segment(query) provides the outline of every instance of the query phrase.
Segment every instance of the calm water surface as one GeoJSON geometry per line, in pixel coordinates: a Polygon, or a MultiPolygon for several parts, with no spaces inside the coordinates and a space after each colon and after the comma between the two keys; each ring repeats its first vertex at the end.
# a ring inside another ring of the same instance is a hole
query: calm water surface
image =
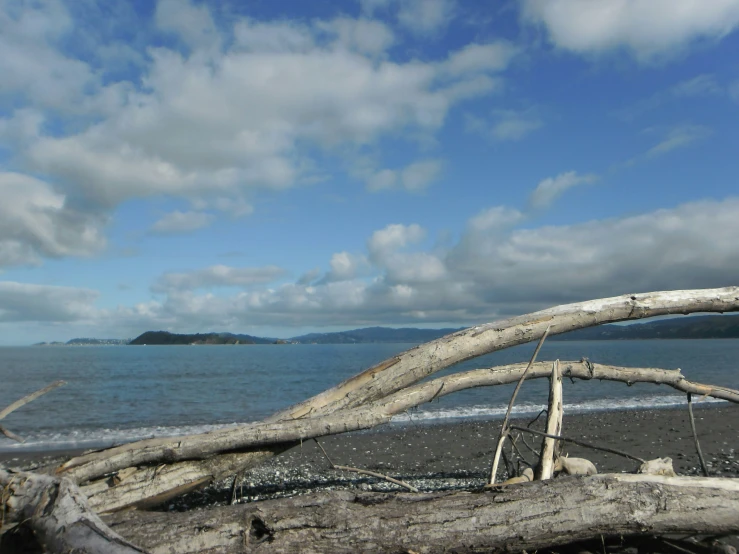
{"type": "MultiPolygon", "coordinates": [[[[28,439],[22,446],[0,437],[0,450],[107,445],[141,437],[200,431],[218,426],[256,420],[315,394],[384,359],[414,346],[406,344],[364,344],[356,345],[149,346],[67,347],[0,347],[0,408],[60,378],[69,383],[11,414],[3,423],[28,439]]],[[[576,360],[586,356],[594,362],[625,366],[681,368],[687,378],[701,382],[739,388],[739,339],[705,340],[545,342],[539,360],[576,360]]],[[[577,411],[672,405],[684,402],[684,397],[672,389],[653,385],[565,381],[566,410],[577,411]]],[[[504,412],[513,385],[464,391],[435,401],[410,414],[413,419],[438,419],[468,415],[494,417],[504,412]]],[[[529,360],[534,344],[527,344],[471,360],[439,374],[529,360]]],[[[518,412],[537,411],[547,401],[547,380],[527,381],[518,397],[518,412]]]]}

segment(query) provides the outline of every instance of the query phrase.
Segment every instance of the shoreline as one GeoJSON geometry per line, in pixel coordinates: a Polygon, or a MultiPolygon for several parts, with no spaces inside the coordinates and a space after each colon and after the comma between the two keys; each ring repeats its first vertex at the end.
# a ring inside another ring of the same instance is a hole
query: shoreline
{"type": "MultiPolygon", "coordinates": [[[[421,490],[460,489],[480,488],[487,478],[502,419],[470,418],[398,423],[379,428],[319,438],[333,463],[382,473],[407,481],[421,490]]],[[[646,460],[661,457],[672,457],[675,471],[680,475],[701,475],[686,406],[653,409],[621,410],[565,414],[562,436],[617,449],[646,460]]],[[[384,491],[400,489],[395,485],[372,477],[332,469],[313,439],[307,441],[247,472],[237,485],[237,498],[245,502],[302,494],[317,490],[358,487],[364,490],[384,491]]],[[[711,476],[739,477],[739,405],[709,403],[693,407],[700,442],[711,476]]],[[[81,448],[55,451],[0,453],[0,467],[30,469],[57,464],[83,452],[81,448]]],[[[233,478],[229,478],[177,499],[160,509],[181,510],[229,503],[233,478]]],[[[634,472],[639,464],[633,460],[567,443],[562,452],[574,457],[586,457],[596,465],[599,473],[634,472]]],[[[519,440],[520,450],[529,463],[535,463],[535,456],[519,440]]],[[[541,439],[530,434],[525,440],[532,448],[538,449],[541,439]]],[[[518,417],[511,420],[512,424],[526,426],[533,417],[518,417]]],[[[541,418],[533,428],[539,428],[544,424],[541,418]]]]}

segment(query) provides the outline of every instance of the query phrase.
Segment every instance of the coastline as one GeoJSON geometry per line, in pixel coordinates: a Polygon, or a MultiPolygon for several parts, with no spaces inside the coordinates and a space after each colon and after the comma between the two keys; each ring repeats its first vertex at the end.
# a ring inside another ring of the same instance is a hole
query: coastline
{"type": "MultiPolygon", "coordinates": [[[[331,436],[319,439],[334,463],[378,472],[407,481],[421,490],[460,489],[480,488],[487,477],[502,419],[470,419],[424,421],[390,425],[382,428],[331,436]]],[[[644,459],[671,457],[678,475],[700,475],[701,471],[690,427],[687,407],[673,408],[604,411],[570,414],[565,413],[563,435],[596,445],[614,448],[644,459]]],[[[371,477],[333,469],[312,439],[245,473],[237,487],[237,499],[245,502],[307,493],[316,490],[358,487],[376,491],[399,490],[396,485],[371,477]]],[[[694,406],[696,425],[703,453],[712,476],[739,477],[739,405],[706,403],[694,406]]],[[[227,504],[230,500],[233,477],[182,497],[158,509],[183,510],[198,507],[227,504]]],[[[0,454],[0,467],[31,469],[57,464],[83,451],[67,450],[0,454]]],[[[574,457],[586,457],[596,465],[599,473],[635,471],[639,463],[613,454],[593,450],[567,443],[564,448],[565,453],[574,457]]],[[[526,442],[537,450],[542,439],[528,435],[526,442]]],[[[526,426],[532,417],[512,419],[513,424],[526,426]]],[[[523,455],[534,464],[535,458],[520,442],[523,455]]],[[[544,423],[540,418],[534,428],[544,423]]]]}

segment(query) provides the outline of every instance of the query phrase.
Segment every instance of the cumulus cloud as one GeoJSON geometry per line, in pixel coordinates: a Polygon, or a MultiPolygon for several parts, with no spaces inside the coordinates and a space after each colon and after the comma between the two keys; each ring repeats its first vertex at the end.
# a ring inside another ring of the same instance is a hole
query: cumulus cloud
{"type": "Polygon", "coordinates": [[[496,42],[484,44],[470,44],[460,50],[450,54],[443,68],[451,75],[456,76],[484,71],[501,71],[507,67],[520,50],[510,42],[501,40],[496,42]]]}
{"type": "Polygon", "coordinates": [[[417,224],[406,225],[400,224],[391,224],[380,230],[374,232],[368,241],[368,249],[373,261],[381,260],[398,250],[419,242],[425,238],[427,231],[417,224]]]}
{"type": "MultiPolygon", "coordinates": [[[[107,41],[108,51],[99,43],[104,33],[94,32],[59,0],[0,3],[0,96],[9,109],[0,118],[0,143],[12,153],[12,163],[35,176],[44,175],[49,194],[65,204],[51,220],[77,229],[82,246],[73,248],[71,238],[40,246],[26,238],[0,241],[1,263],[20,263],[48,255],[76,255],[91,252],[105,241],[100,234],[104,221],[121,204],[129,200],[164,196],[189,201],[192,209],[168,214],[154,225],[153,232],[179,232],[206,226],[214,211],[238,217],[252,213],[259,190],[282,190],[314,182],[326,175],[318,160],[333,156],[351,156],[389,136],[410,141],[429,140],[443,126],[451,108],[466,100],[488,94],[500,88],[500,73],[515,59],[516,48],[506,41],[467,44],[434,60],[394,60],[388,55],[397,38],[387,23],[370,17],[371,8],[358,18],[344,16],[323,20],[257,20],[240,15],[217,21],[207,3],[188,0],[159,0],[151,24],[128,45],[107,41]]],[[[430,157],[382,172],[381,165],[361,177],[372,191],[391,187],[418,192],[439,177],[442,161],[430,157]]],[[[422,33],[441,28],[455,13],[451,0],[407,1],[390,3],[401,21],[422,33]]],[[[62,227],[55,234],[70,234],[62,227]]]]}
{"type": "Polygon", "coordinates": [[[173,234],[189,232],[208,226],[213,222],[214,218],[213,214],[189,211],[187,212],[175,211],[167,214],[153,224],[150,231],[157,234],[173,234]]]}
{"type": "MultiPolygon", "coordinates": [[[[432,134],[442,126],[449,108],[465,99],[488,93],[497,86],[488,73],[506,68],[514,49],[506,43],[469,45],[445,60],[396,62],[374,58],[392,43],[392,33],[379,21],[343,18],[309,24],[239,20],[234,25],[234,42],[226,49],[205,49],[202,36],[211,34],[211,20],[199,17],[206,7],[187,4],[178,12],[174,0],[159,5],[158,23],[186,37],[193,51],[185,53],[162,47],[150,49],[151,60],[142,77],[145,87],[131,88],[119,100],[123,103],[108,116],[81,127],[82,131],[62,136],[40,134],[28,144],[24,157],[31,168],[54,176],[73,194],[106,210],[128,199],[159,195],[196,198],[208,195],[239,197],[257,188],[284,189],[312,180],[314,165],[303,145],[331,150],[374,144],[380,137],[392,133],[432,134]],[[328,33],[336,39],[332,42],[321,39],[328,33]]],[[[405,188],[422,188],[436,168],[428,163],[410,168],[399,180],[405,188]]]]}
{"type": "Polygon", "coordinates": [[[576,186],[586,184],[592,184],[598,180],[598,175],[590,174],[581,175],[574,171],[569,171],[553,177],[546,178],[540,182],[532,193],[529,200],[533,208],[543,208],[547,207],[568,190],[576,186]]]}
{"type": "Polygon", "coordinates": [[[258,284],[270,283],[284,276],[286,271],[278,266],[252,267],[239,268],[222,265],[216,265],[207,268],[188,272],[174,273],[164,273],[152,287],[155,292],[174,291],[192,291],[198,289],[209,289],[219,287],[246,287],[258,284]]]}
{"type": "Polygon", "coordinates": [[[353,256],[339,253],[331,259],[330,271],[345,272],[341,280],[305,278],[295,283],[273,284],[282,274],[280,268],[232,268],[223,266],[162,276],[155,288],[164,295],[155,300],[106,312],[93,310],[95,291],[13,283],[0,285],[0,319],[51,321],[95,319],[113,323],[130,334],[154,328],[193,332],[205,328],[237,330],[257,326],[355,326],[385,324],[473,324],[558,304],[634,292],[734,285],[739,277],[739,199],[731,198],[721,201],[700,201],[638,215],[565,225],[519,228],[523,215],[510,208],[495,206],[472,216],[458,241],[443,250],[421,248],[426,232],[418,225],[390,225],[373,233],[367,243],[366,272],[352,275],[353,256]],[[214,290],[228,285],[243,289],[237,292],[214,290]]]}
{"type": "Polygon", "coordinates": [[[443,28],[451,21],[455,14],[456,4],[453,0],[401,0],[398,15],[398,21],[407,28],[416,34],[423,35],[436,32],[443,28]]]}
{"type": "Polygon", "coordinates": [[[519,111],[515,110],[494,110],[490,119],[467,114],[465,122],[467,131],[478,133],[496,141],[518,141],[543,126],[544,122],[533,109],[519,111]]]}
{"type": "Polygon", "coordinates": [[[419,225],[391,225],[374,233],[368,242],[369,259],[376,276],[310,284],[292,283],[266,289],[245,291],[232,296],[198,295],[189,291],[173,293],[149,308],[159,323],[179,326],[198,323],[202,326],[255,324],[289,326],[444,323],[471,324],[561,303],[648,290],[712,287],[735,284],[739,274],[739,247],[735,239],[739,230],[739,199],[691,203],[640,215],[575,224],[524,229],[514,228],[521,216],[509,208],[494,207],[472,218],[459,242],[445,251],[408,251],[409,246],[417,246],[425,233],[419,225]]]}
{"type": "Polygon", "coordinates": [[[694,0],[602,0],[595,2],[588,0],[523,0],[522,13],[524,20],[545,26],[552,43],[561,48],[583,54],[597,54],[619,49],[626,49],[641,61],[649,61],[673,54],[695,40],[719,40],[735,30],[739,24],[739,0],[720,0],[709,2],[694,0]]]}
{"type": "Polygon", "coordinates": [[[385,190],[401,188],[411,192],[423,190],[440,177],[443,167],[443,163],[437,159],[428,159],[413,163],[400,170],[392,170],[388,169],[382,170],[370,175],[366,180],[368,190],[374,192],[385,190]]]}
{"type": "Polygon", "coordinates": [[[220,37],[215,24],[208,9],[204,4],[198,6],[187,0],[158,0],[155,12],[155,22],[159,28],[177,35],[187,44],[193,48],[214,46],[220,42],[220,37]]]}
{"type": "Polygon", "coordinates": [[[94,319],[99,315],[93,304],[100,294],[92,289],[31,284],[8,281],[0,281],[0,322],[70,322],[94,319]]]}
{"type": "Polygon", "coordinates": [[[48,183],[26,175],[8,172],[0,172],[0,265],[5,266],[40,263],[41,257],[86,256],[99,252],[106,244],[103,232],[105,219],[70,208],[64,195],[54,190],[48,183]]]}

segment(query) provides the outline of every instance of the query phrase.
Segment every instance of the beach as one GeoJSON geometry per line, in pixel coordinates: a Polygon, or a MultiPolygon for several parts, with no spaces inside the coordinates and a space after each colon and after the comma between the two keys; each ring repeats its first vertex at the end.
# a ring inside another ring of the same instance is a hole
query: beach
{"type": "MultiPolygon", "coordinates": [[[[409,423],[388,425],[378,429],[325,437],[319,440],[334,464],[378,472],[403,480],[421,490],[460,489],[478,488],[484,484],[489,472],[495,445],[502,419],[456,419],[431,422],[413,422],[409,423]]],[[[563,436],[622,451],[639,458],[671,457],[678,475],[701,475],[701,470],[690,426],[688,412],[687,407],[668,409],[642,409],[565,414],[563,436]]],[[[236,501],[246,502],[306,493],[310,491],[351,487],[380,491],[401,490],[397,485],[369,476],[334,469],[313,440],[307,441],[245,473],[235,488],[236,501]]],[[[739,477],[739,406],[722,403],[697,403],[694,408],[696,427],[709,471],[712,476],[739,477]]],[[[233,477],[181,497],[159,509],[179,510],[230,503],[233,477]]],[[[640,463],[614,454],[589,449],[569,443],[564,445],[564,453],[573,457],[586,457],[596,465],[599,473],[635,471],[640,463]]],[[[0,467],[33,468],[58,463],[80,452],[68,451],[40,452],[15,455],[4,453],[0,459],[0,467]]],[[[520,438],[517,444],[522,455],[530,463],[535,463],[535,457],[520,438]]],[[[542,438],[529,435],[525,437],[527,445],[538,450],[542,438]]],[[[531,417],[511,420],[513,425],[525,426],[531,422],[531,417]]],[[[542,429],[543,417],[531,427],[542,429]]],[[[510,446],[506,450],[511,461],[518,461],[518,456],[510,457],[510,446]]]]}

